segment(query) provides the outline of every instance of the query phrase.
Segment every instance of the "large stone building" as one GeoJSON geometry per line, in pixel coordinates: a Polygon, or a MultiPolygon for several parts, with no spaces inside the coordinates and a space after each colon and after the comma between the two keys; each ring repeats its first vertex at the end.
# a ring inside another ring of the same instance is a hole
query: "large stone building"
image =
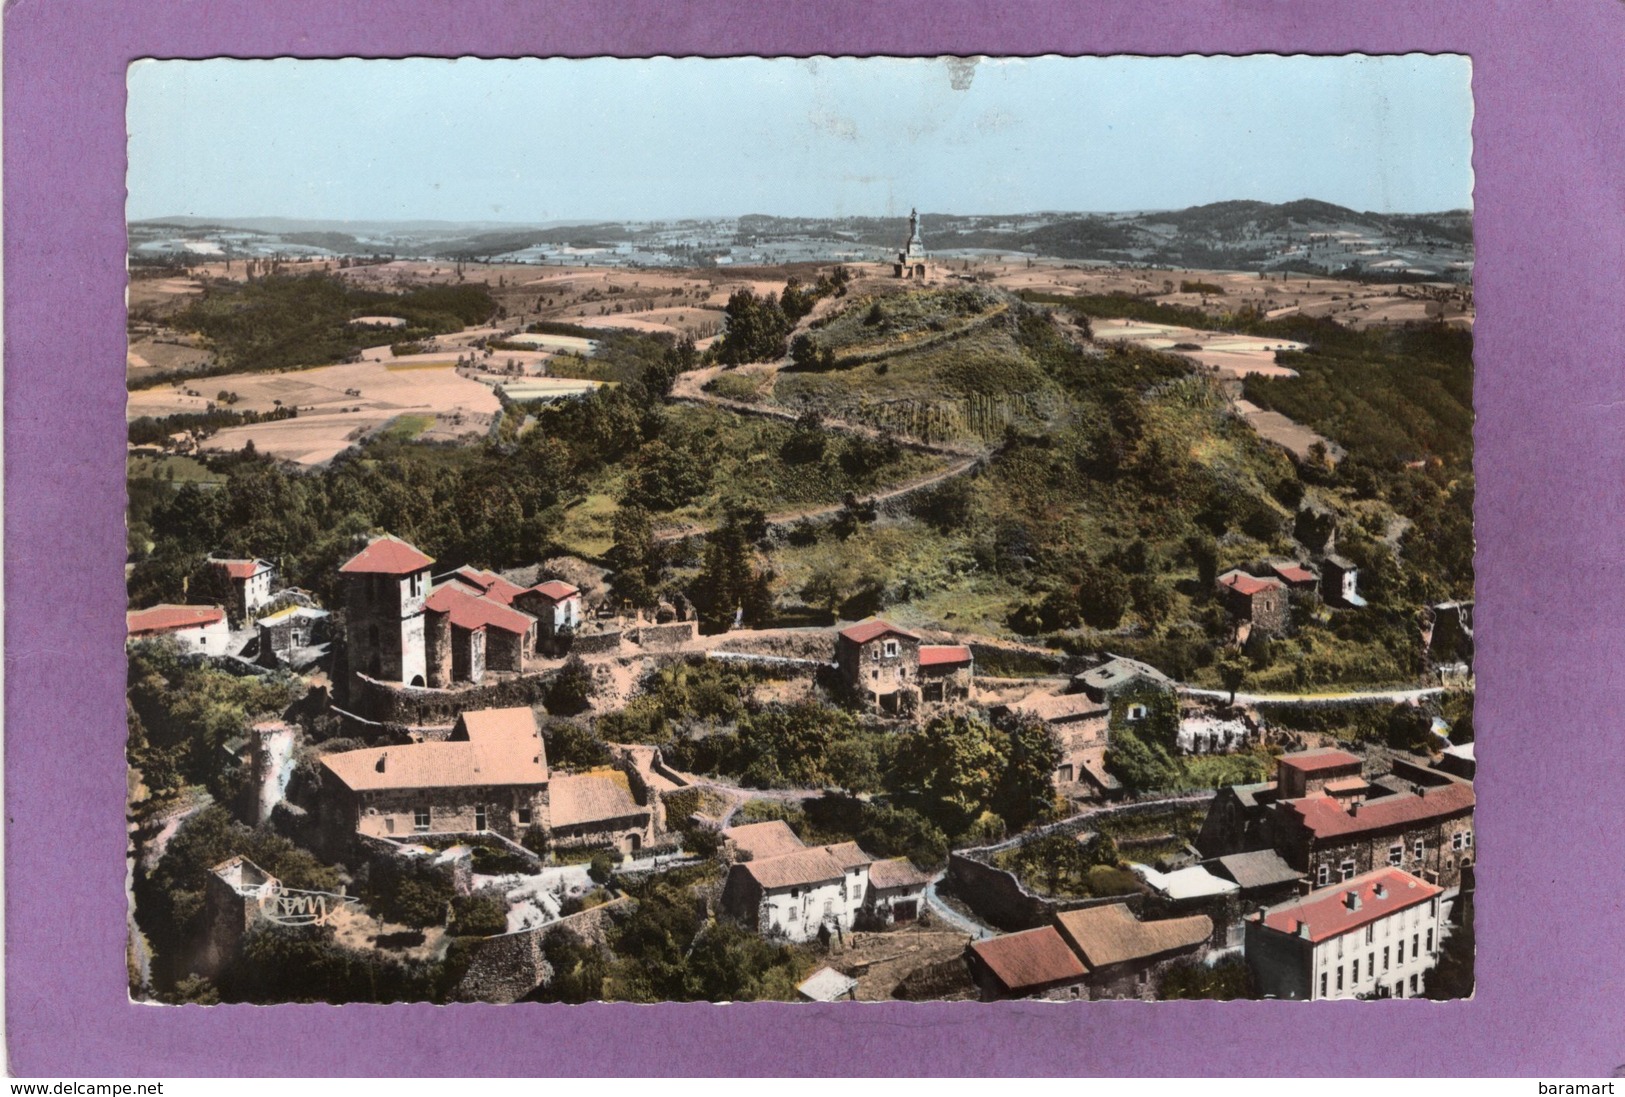
{"type": "Polygon", "coordinates": [[[965,959],[983,1002],[1018,998],[1075,999],[1087,997],[1088,971],[1078,956],[1052,925],[975,941],[966,947],[965,959]]]}
{"type": "Polygon", "coordinates": [[[1459,887],[1475,859],[1473,825],[1475,797],[1472,783],[1440,771],[1396,761],[1393,772],[1371,781],[1362,776],[1362,760],[1344,750],[1326,749],[1282,755],[1274,782],[1226,787],[1214,798],[1196,844],[1205,856],[1214,857],[1273,848],[1292,869],[1309,877],[1316,886],[1326,886],[1384,866],[1399,867],[1447,890],[1459,887]]]}
{"type": "Polygon", "coordinates": [[[1261,995],[1281,999],[1315,1000],[1380,997],[1416,997],[1424,991],[1427,974],[1437,962],[1445,929],[1441,889],[1398,868],[1385,867],[1354,877],[1252,915],[1246,922],[1244,953],[1261,995]]]}
{"type": "Polygon", "coordinates": [[[340,752],[322,756],[321,761],[331,780],[326,784],[320,808],[328,838],[338,844],[353,832],[367,837],[409,841],[416,836],[492,833],[516,841],[533,827],[546,833],[552,848],[601,847],[632,855],[654,843],[659,814],[647,787],[619,768],[563,776],[549,772],[542,735],[530,707],[467,711],[460,716],[448,740],[340,752]]]}
{"type": "Polygon", "coordinates": [[[418,686],[427,686],[425,602],[429,593],[432,559],[403,541],[388,535],[377,538],[338,569],[344,578],[347,620],[345,638],[350,670],[379,681],[418,686]]]}
{"type": "Polygon", "coordinates": [[[409,839],[416,835],[493,832],[515,840],[530,826],[546,820],[549,773],[541,732],[529,707],[464,712],[447,741],[415,743],[324,754],[320,761],[332,780],[325,783],[323,807],[335,832],[354,831],[369,837],[409,839]]]}

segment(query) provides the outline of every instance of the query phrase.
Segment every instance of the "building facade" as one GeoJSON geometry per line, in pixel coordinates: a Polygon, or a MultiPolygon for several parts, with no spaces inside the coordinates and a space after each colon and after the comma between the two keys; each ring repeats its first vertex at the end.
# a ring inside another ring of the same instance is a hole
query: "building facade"
{"type": "Polygon", "coordinates": [[[880,619],[873,619],[841,630],[837,636],[836,660],[840,677],[849,697],[858,707],[890,715],[896,715],[912,711],[920,702],[920,636],[880,619]]]}
{"type": "Polygon", "coordinates": [[[1308,1000],[1419,996],[1425,989],[1428,972],[1437,964],[1445,928],[1441,889],[1397,868],[1381,868],[1256,913],[1246,923],[1244,954],[1262,995],[1281,999],[1308,1000]]]}
{"type": "Polygon", "coordinates": [[[185,653],[223,655],[228,653],[230,633],[225,610],[218,606],[160,604],[146,609],[127,611],[127,643],[161,639],[171,641],[185,653]]]}
{"type": "Polygon", "coordinates": [[[1287,587],[1280,580],[1273,578],[1260,578],[1235,569],[1219,577],[1217,583],[1227,611],[1236,622],[1250,624],[1253,630],[1270,635],[1279,635],[1287,629],[1289,622],[1289,601],[1287,587]]]}
{"type": "Polygon", "coordinates": [[[338,569],[344,578],[347,617],[345,638],[350,671],[381,681],[421,687],[427,685],[428,666],[426,650],[425,603],[429,593],[432,559],[396,537],[380,536],[338,569]]]}

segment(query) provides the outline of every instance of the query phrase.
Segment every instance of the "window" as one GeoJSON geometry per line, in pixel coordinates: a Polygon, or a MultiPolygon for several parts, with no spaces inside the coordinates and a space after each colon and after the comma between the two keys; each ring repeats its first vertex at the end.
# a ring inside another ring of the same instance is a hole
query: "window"
{"type": "Polygon", "coordinates": [[[1413,934],[1411,945],[1411,950],[1413,959],[1420,955],[1420,936],[1417,934],[1413,934]]]}
{"type": "Polygon", "coordinates": [[[792,888],[790,892],[790,898],[794,899],[798,898],[800,893],[799,888],[792,888]]]}
{"type": "Polygon", "coordinates": [[[1436,917],[1438,913],[1438,901],[1436,897],[1430,901],[1430,906],[1429,913],[1430,917],[1436,917]]]}
{"type": "Polygon", "coordinates": [[[1396,963],[1403,964],[1405,955],[1404,948],[1404,942],[1401,938],[1396,947],[1396,963]]]}
{"type": "Polygon", "coordinates": [[[1149,970],[1141,970],[1138,974],[1138,982],[1141,987],[1148,985],[1149,979],[1149,970]]]}
{"type": "Polygon", "coordinates": [[[1340,964],[1336,970],[1336,990],[1342,991],[1344,986],[1344,972],[1343,968],[1340,964]]]}
{"type": "Polygon", "coordinates": [[[1464,836],[1463,832],[1457,832],[1452,837],[1452,850],[1461,850],[1464,844],[1463,841],[1464,836]]]}
{"type": "Polygon", "coordinates": [[[1341,880],[1346,881],[1353,878],[1356,872],[1355,860],[1350,859],[1342,862],[1340,868],[1341,880]]]}
{"type": "Polygon", "coordinates": [[[1402,979],[1394,984],[1393,997],[1398,998],[1404,998],[1404,983],[1402,979]]]}
{"type": "Polygon", "coordinates": [[[1416,861],[1420,863],[1425,859],[1425,843],[1423,839],[1418,839],[1414,842],[1413,849],[1413,856],[1416,861]]]}
{"type": "Polygon", "coordinates": [[[426,807],[420,808],[414,810],[414,829],[418,832],[425,832],[430,829],[431,821],[430,809],[426,807]]]}
{"type": "Polygon", "coordinates": [[[1357,957],[1352,962],[1350,979],[1351,983],[1357,983],[1359,979],[1359,961],[1357,957]]]}
{"type": "Polygon", "coordinates": [[[1319,996],[1323,998],[1327,996],[1328,991],[1327,974],[1323,972],[1320,976],[1319,996]]]}
{"type": "Polygon", "coordinates": [[[1433,929],[1426,930],[1426,944],[1427,950],[1431,953],[1433,950],[1434,945],[1433,938],[1433,929]]]}
{"type": "Polygon", "coordinates": [[[1365,943],[1370,944],[1374,941],[1374,925],[1368,924],[1365,928],[1365,943]]]}
{"type": "Polygon", "coordinates": [[[487,810],[484,804],[476,806],[475,813],[475,830],[481,832],[487,829],[488,821],[487,810]]]}
{"type": "Polygon", "coordinates": [[[1409,982],[1410,991],[1413,996],[1418,993],[1419,985],[1419,976],[1416,974],[1411,974],[1409,982]]]}
{"type": "Polygon", "coordinates": [[[888,640],[884,642],[884,654],[886,658],[894,658],[898,656],[899,650],[899,645],[897,641],[893,640],[888,640]]]}
{"type": "Polygon", "coordinates": [[[1375,952],[1370,952],[1367,958],[1367,971],[1369,977],[1374,977],[1376,973],[1375,956],[1375,952]]]}
{"type": "Polygon", "coordinates": [[[1390,968],[1390,949],[1385,946],[1383,953],[1383,969],[1386,973],[1390,968]]]}
{"type": "Polygon", "coordinates": [[[1388,864],[1394,866],[1398,866],[1402,864],[1403,860],[1403,843],[1391,845],[1388,854],[1388,864]]]}
{"type": "Polygon", "coordinates": [[[1464,847],[1470,848],[1473,844],[1473,834],[1471,830],[1468,830],[1463,833],[1463,841],[1464,847]]]}
{"type": "Polygon", "coordinates": [[[1323,887],[1329,884],[1330,871],[1330,867],[1327,863],[1322,863],[1317,867],[1316,880],[1317,886],[1323,887]]]}
{"type": "Polygon", "coordinates": [[[523,806],[517,809],[517,821],[520,826],[529,826],[532,821],[532,808],[528,806],[523,806]]]}
{"type": "Polygon", "coordinates": [[[1146,705],[1138,703],[1128,705],[1126,718],[1130,721],[1137,721],[1145,719],[1148,714],[1148,709],[1146,705]]]}

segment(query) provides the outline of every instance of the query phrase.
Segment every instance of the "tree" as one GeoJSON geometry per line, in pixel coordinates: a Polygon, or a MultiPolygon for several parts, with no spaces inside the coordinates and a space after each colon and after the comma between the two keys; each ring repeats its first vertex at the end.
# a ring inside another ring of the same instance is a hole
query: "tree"
{"type": "Polygon", "coordinates": [[[1112,629],[1118,626],[1130,603],[1129,585],[1116,570],[1108,566],[1094,566],[1085,564],[1078,591],[1078,603],[1081,616],[1084,622],[1095,629],[1112,629]]]}
{"type": "Polygon", "coordinates": [[[1177,961],[1164,970],[1158,989],[1158,998],[1162,1000],[1195,999],[1231,1000],[1257,997],[1257,990],[1245,960],[1238,956],[1227,956],[1212,964],[1187,959],[1177,961]]]}
{"type": "Polygon", "coordinates": [[[1055,814],[1056,804],[1053,776],[1061,761],[1060,748],[1049,726],[1041,720],[1030,716],[1016,720],[1005,729],[1008,742],[1005,768],[991,801],[992,809],[1014,829],[1018,830],[1032,823],[1046,821],[1055,814]]]}
{"type": "Polygon", "coordinates": [[[929,724],[900,736],[896,742],[893,782],[899,793],[917,801],[921,811],[951,835],[961,835],[982,812],[989,809],[994,794],[1004,776],[1008,738],[977,716],[935,717],[929,724]]]}
{"type": "Polygon", "coordinates": [[[647,510],[637,505],[623,505],[617,509],[613,524],[613,543],[606,557],[613,573],[610,579],[610,592],[633,607],[644,609],[653,607],[658,601],[656,594],[663,568],[663,553],[659,544],[654,538],[650,516],[647,510]]]}
{"type": "Polygon", "coordinates": [[[547,688],[545,703],[548,712],[553,715],[571,716],[586,711],[598,690],[596,679],[579,655],[570,655],[547,688]]]}
{"type": "Polygon", "coordinates": [[[589,863],[588,872],[590,879],[601,886],[608,883],[613,875],[616,863],[615,858],[606,851],[599,851],[594,854],[589,863]]]}
{"type": "Polygon", "coordinates": [[[1472,920],[1470,911],[1460,925],[1456,926],[1442,944],[1439,962],[1426,976],[1422,996],[1431,1000],[1451,1000],[1472,997],[1475,985],[1475,958],[1476,950],[1472,920]]]}

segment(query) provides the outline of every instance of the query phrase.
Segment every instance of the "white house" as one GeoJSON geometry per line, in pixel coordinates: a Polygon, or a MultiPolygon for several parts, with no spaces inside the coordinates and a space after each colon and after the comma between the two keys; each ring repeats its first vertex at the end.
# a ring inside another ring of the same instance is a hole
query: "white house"
{"type": "Polygon", "coordinates": [[[1264,997],[1309,1000],[1419,996],[1424,988],[1427,973],[1437,964],[1444,927],[1441,898],[1444,890],[1394,867],[1384,867],[1254,914],[1246,922],[1245,958],[1264,997]]]}
{"type": "Polygon", "coordinates": [[[815,938],[821,927],[828,926],[831,932],[849,930],[862,910],[868,887],[868,869],[873,860],[853,842],[811,848],[732,865],[722,896],[723,908],[762,933],[779,933],[800,943],[815,938]]]}
{"type": "Polygon", "coordinates": [[[227,559],[210,557],[209,563],[230,582],[234,595],[233,613],[237,618],[246,620],[271,600],[274,569],[268,562],[258,559],[227,559]]]}
{"type": "Polygon", "coordinates": [[[127,642],[164,638],[173,641],[185,652],[223,655],[227,653],[230,636],[224,609],[219,606],[161,604],[145,609],[127,611],[127,642]]]}

